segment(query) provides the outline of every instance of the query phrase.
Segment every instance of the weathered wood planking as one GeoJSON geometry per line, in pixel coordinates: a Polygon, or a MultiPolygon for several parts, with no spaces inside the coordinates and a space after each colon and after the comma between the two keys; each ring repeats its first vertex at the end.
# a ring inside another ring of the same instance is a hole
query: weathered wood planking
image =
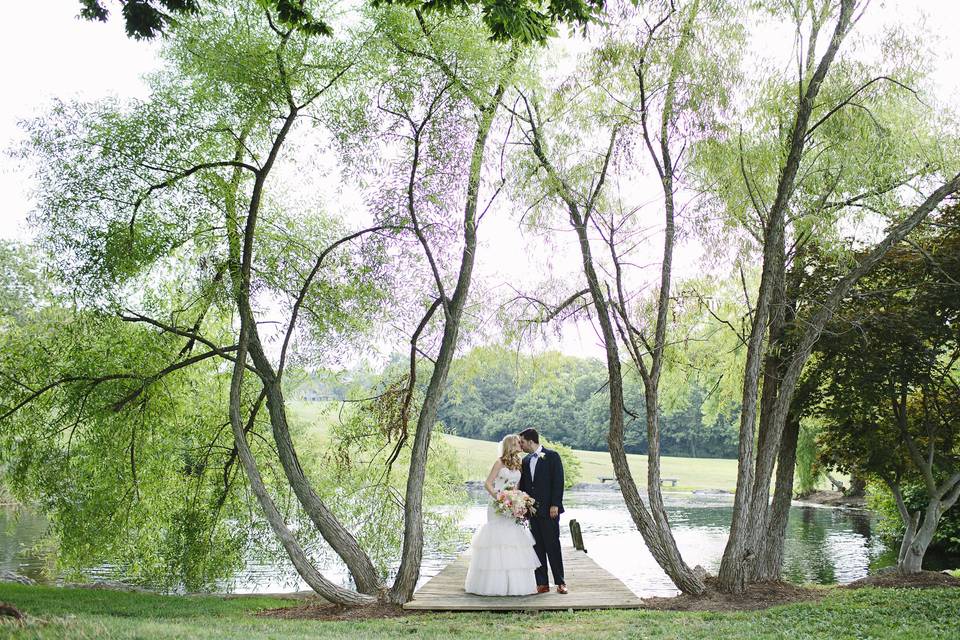
{"type": "Polygon", "coordinates": [[[468,594],[464,590],[464,583],[469,562],[469,552],[462,554],[439,573],[424,584],[414,595],[412,600],[404,605],[404,609],[448,611],[476,611],[598,609],[624,609],[641,607],[641,600],[623,583],[598,565],[583,552],[566,547],[563,551],[565,576],[570,592],[565,595],[557,594],[554,586],[549,593],[524,596],[497,597],[468,594]]]}

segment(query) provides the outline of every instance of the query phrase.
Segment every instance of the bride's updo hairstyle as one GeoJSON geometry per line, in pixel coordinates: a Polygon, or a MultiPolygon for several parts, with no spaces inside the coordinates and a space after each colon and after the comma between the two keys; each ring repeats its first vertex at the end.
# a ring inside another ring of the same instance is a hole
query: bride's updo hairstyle
{"type": "Polygon", "coordinates": [[[519,437],[515,434],[508,434],[499,442],[499,458],[504,466],[512,470],[518,470],[521,468],[523,455],[519,445],[519,437]]]}

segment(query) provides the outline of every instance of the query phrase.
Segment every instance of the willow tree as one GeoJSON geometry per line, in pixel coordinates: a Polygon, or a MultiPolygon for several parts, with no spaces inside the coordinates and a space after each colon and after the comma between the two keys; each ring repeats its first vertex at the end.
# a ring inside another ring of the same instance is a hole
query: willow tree
{"type": "Polygon", "coordinates": [[[544,200],[561,206],[577,238],[586,287],[558,305],[548,306],[545,320],[556,316],[563,308],[588,298],[606,350],[610,409],[608,445],[614,469],[630,514],[657,562],[684,593],[700,594],[705,591],[704,575],[685,564],[672,533],[661,493],[660,452],[661,378],[671,339],[668,331],[673,303],[673,261],[678,232],[677,215],[690,198],[680,193],[685,181],[687,159],[683,151],[710,135],[728,99],[728,78],[735,75],[738,58],[720,52],[736,46],[741,35],[727,4],[696,1],[680,3],[647,3],[641,11],[621,5],[595,49],[582,62],[578,75],[566,80],[553,96],[539,86],[525,91],[519,104],[522,140],[530,149],[527,178],[539,187],[544,200]],[[644,420],[648,441],[647,492],[649,506],[644,502],[628,464],[625,448],[624,372],[620,352],[624,349],[644,388],[644,420]],[[662,212],[663,245],[652,296],[641,293],[648,279],[635,264],[652,250],[649,243],[650,225],[630,184],[646,175],[659,187],[658,199],[662,212]]]}
{"type": "MultiPolygon", "coordinates": [[[[317,344],[355,335],[366,319],[358,312],[375,307],[383,292],[363,279],[384,269],[372,251],[358,262],[338,250],[364,235],[316,212],[301,222],[285,207],[280,188],[269,194],[267,187],[289,138],[310,130],[304,120],[315,116],[332,87],[345,76],[358,49],[348,38],[333,42],[309,30],[283,25],[257,3],[237,2],[230,12],[211,12],[176,24],[165,48],[166,68],[151,79],[151,98],[128,106],[109,103],[62,105],[30,125],[31,146],[40,164],[40,211],[33,219],[63,278],[82,296],[84,315],[118,314],[132,335],[182,343],[177,349],[145,349],[150,355],[170,358],[166,367],[157,367],[147,358],[116,362],[105,357],[95,377],[97,387],[122,371],[121,380],[131,380],[110,405],[116,421],[135,419],[125,410],[132,406],[149,406],[173,373],[215,359],[232,363],[246,350],[233,332],[231,314],[239,315],[242,338],[251,340],[256,382],[232,397],[230,416],[243,415],[223,466],[224,484],[230,486],[231,469],[242,467],[268,521],[301,576],[322,595],[339,602],[371,601],[383,582],[369,557],[305,479],[292,443],[280,384],[299,310],[310,310],[317,344]],[[362,594],[344,588],[319,574],[285,523],[256,464],[248,439],[258,435],[257,419],[265,400],[273,442],[286,482],[317,531],[345,562],[362,594]],[[256,305],[262,308],[270,294],[289,302],[289,317],[274,367],[257,332],[246,333],[256,305]],[[255,282],[248,271],[254,246],[266,258],[255,282]],[[270,233],[257,233],[256,221],[262,217],[271,225],[270,233]]],[[[9,415],[35,401],[57,401],[47,392],[90,383],[82,377],[40,367],[39,374],[52,376],[48,383],[12,399],[9,415]]],[[[84,396],[83,404],[66,404],[82,425],[85,410],[103,410],[84,396]]],[[[221,429],[212,439],[211,450],[220,449],[221,429]]],[[[135,441],[132,437],[129,454],[134,477],[135,441]]],[[[204,399],[216,405],[217,395],[207,388],[204,399]]],[[[192,397],[189,386],[179,391],[192,397]]]]}
{"type": "MultiPolygon", "coordinates": [[[[464,6],[436,25],[419,12],[388,7],[343,23],[343,36],[331,38],[334,25],[316,29],[323,8],[310,3],[308,16],[296,20],[272,11],[274,3],[237,2],[230,11],[209,11],[172,23],[165,53],[169,67],[153,79],[151,99],[128,108],[113,104],[63,105],[31,125],[31,147],[41,164],[41,207],[35,221],[62,274],[94,313],[114,312],[144,340],[164,340],[165,350],[141,348],[154,356],[171,358],[167,366],[146,368],[127,351],[114,372],[87,360],[96,374],[52,376],[35,384],[11,384],[3,418],[16,418],[26,407],[44,405],[82,417],[88,401],[58,406],[59,390],[112,385],[114,420],[131,419],[125,410],[145,402],[168,383],[168,376],[202,363],[219,363],[215,378],[222,379],[224,361],[232,369],[227,404],[232,441],[226,466],[242,468],[267,524],[302,578],[329,601],[347,604],[409,599],[419,574],[423,543],[423,499],[430,438],[470,287],[487,141],[516,52],[491,40],[480,15],[464,6]],[[404,504],[403,542],[397,579],[390,588],[369,555],[305,472],[292,433],[282,382],[299,341],[318,351],[357,337],[384,312],[398,310],[382,283],[419,271],[416,265],[390,263],[391,249],[411,240],[423,249],[420,258],[434,290],[412,332],[409,386],[401,396],[400,437],[388,465],[408,446],[409,466],[404,504]],[[372,81],[385,100],[377,106],[388,115],[373,140],[400,135],[398,160],[384,176],[386,192],[401,196],[373,206],[368,226],[347,227],[342,219],[307,213],[288,195],[290,175],[311,186],[313,164],[295,146],[313,142],[313,126],[342,140],[352,132],[372,81]],[[282,488],[291,491],[297,507],[347,567],[358,590],[345,588],[319,572],[281,509],[282,488]],[[418,340],[438,310],[441,340],[425,396],[413,398],[418,340]],[[464,246],[454,257],[437,255],[444,228],[460,228],[464,246]],[[412,444],[407,441],[407,419],[417,413],[412,444]],[[262,424],[269,425],[270,441],[257,445],[262,424]],[[439,180],[450,162],[465,169],[439,180]],[[270,330],[277,309],[284,313],[279,329],[270,330]],[[409,74],[394,71],[410,62],[409,74]]],[[[517,40],[531,41],[530,32],[519,28],[517,40]]],[[[42,378],[55,368],[32,371],[42,378]]]]}
{"type": "Polygon", "coordinates": [[[419,574],[423,550],[423,489],[430,443],[466,309],[477,255],[477,228],[499,192],[485,180],[485,162],[492,132],[500,112],[501,100],[513,74],[520,45],[493,44],[475,16],[459,20],[434,20],[417,9],[412,14],[399,8],[379,13],[382,53],[390,74],[385,78],[381,72],[373,77],[380,83],[370,119],[383,124],[392,144],[403,151],[396,163],[398,179],[376,202],[377,215],[391,217],[399,210],[421,254],[426,276],[431,284],[427,292],[417,291],[418,302],[425,310],[410,340],[409,368],[399,416],[401,423],[397,447],[408,439],[407,419],[417,380],[419,358],[431,359],[430,375],[420,403],[411,448],[411,462],[406,483],[404,535],[401,562],[393,588],[393,598],[403,602],[412,596],[419,574]],[[441,319],[434,355],[423,345],[435,314],[441,319]],[[463,237],[459,247],[455,235],[463,237]]]}
{"type": "Polygon", "coordinates": [[[757,98],[733,119],[726,140],[698,148],[705,184],[747,242],[746,256],[760,256],[760,283],[752,303],[742,390],[737,488],[731,531],[719,574],[721,588],[737,592],[749,581],[779,578],[792,483],[796,440],[793,428],[785,434],[791,404],[799,377],[826,323],[857,281],[948,196],[960,188],[956,158],[946,133],[938,129],[944,118],[920,99],[923,77],[915,46],[901,33],[886,34],[880,61],[874,61],[849,46],[849,39],[867,3],[843,0],[781,6],[772,2],[768,10],[791,26],[797,35],[796,55],[800,63],[786,78],[775,74],[761,83],[757,98]],[[848,252],[848,268],[818,299],[789,301],[785,297],[787,275],[793,254],[809,242],[843,253],[859,244],[868,247],[854,258],[848,252]],[[847,232],[870,225],[877,232],[850,239],[847,232]],[[772,506],[769,494],[775,467],[779,469],[772,506]]]}

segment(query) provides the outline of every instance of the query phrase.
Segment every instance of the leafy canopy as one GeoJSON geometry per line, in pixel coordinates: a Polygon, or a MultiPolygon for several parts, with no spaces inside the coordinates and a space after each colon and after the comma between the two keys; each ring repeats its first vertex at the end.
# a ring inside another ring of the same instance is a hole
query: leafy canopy
{"type": "MultiPolygon", "coordinates": [[[[596,19],[604,5],[604,0],[550,0],[546,3],[534,0],[373,0],[373,6],[396,4],[419,10],[448,13],[478,8],[494,40],[503,41],[515,41],[521,44],[542,43],[556,33],[555,25],[559,22],[583,26],[596,19]]],[[[116,0],[120,4],[127,35],[136,39],[150,39],[165,32],[178,15],[189,15],[201,10],[201,0],[116,0]]],[[[276,11],[278,21],[287,26],[315,35],[332,35],[333,29],[329,23],[315,14],[304,0],[263,0],[263,4],[276,11]]],[[[107,21],[110,13],[105,0],[80,0],[82,17],[89,20],[107,21]]]]}
{"type": "MultiPolygon", "coordinates": [[[[167,31],[177,16],[186,17],[201,11],[201,0],[116,0],[120,5],[127,35],[135,39],[151,39],[167,31]]],[[[264,0],[264,4],[276,11],[278,20],[282,24],[315,35],[332,35],[332,29],[328,23],[314,15],[304,7],[304,0],[264,0]]],[[[105,0],[80,0],[81,6],[80,16],[89,20],[106,21],[109,17],[110,11],[105,0]]]]}

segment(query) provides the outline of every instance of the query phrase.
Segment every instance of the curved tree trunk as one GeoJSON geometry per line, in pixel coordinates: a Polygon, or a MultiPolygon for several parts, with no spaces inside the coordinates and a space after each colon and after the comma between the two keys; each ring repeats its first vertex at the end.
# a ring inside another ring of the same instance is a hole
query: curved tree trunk
{"type": "MultiPolygon", "coordinates": [[[[651,437],[647,445],[651,447],[648,465],[648,490],[651,502],[650,511],[644,504],[631,472],[624,446],[624,403],[622,371],[611,306],[601,285],[595,266],[587,228],[588,221],[603,185],[618,131],[614,127],[600,176],[586,201],[586,208],[581,210],[578,197],[564,179],[557,172],[546,153],[534,110],[527,104],[533,151],[541,166],[555,184],[568,212],[570,223],[577,235],[584,273],[600,327],[605,348],[609,382],[610,416],[608,447],[615,474],[629,512],[652,555],[678,588],[685,593],[699,595],[705,591],[704,581],[684,562],[672,533],[662,501],[659,470],[659,425],[657,387],[662,359],[670,290],[670,269],[674,240],[672,185],[672,167],[669,163],[669,149],[665,134],[661,143],[667,170],[659,164],[665,195],[667,231],[665,241],[654,358],[654,365],[648,374],[640,357],[634,356],[645,382],[647,430],[651,437]]],[[[620,288],[619,263],[614,255],[621,305],[624,300],[620,288]]],[[[626,344],[633,350],[632,338],[626,338],[626,344]]],[[[633,331],[625,317],[626,331],[633,331]]],[[[618,313],[625,316],[625,309],[620,309],[618,313]]],[[[615,252],[611,240],[611,252],[615,252]]]]}
{"type": "MultiPolygon", "coordinates": [[[[932,463],[933,459],[932,450],[929,459],[925,460],[919,453],[912,440],[908,440],[911,457],[924,479],[928,501],[926,509],[922,511],[909,512],[901,492],[899,480],[884,478],[893,495],[902,520],[906,526],[898,557],[898,571],[902,574],[919,573],[922,569],[922,561],[944,513],[955,505],[960,497],[960,472],[954,473],[938,485],[935,480],[932,463]]],[[[901,420],[905,419],[901,411],[901,420]]]]}
{"type": "Polygon", "coordinates": [[[430,440],[452,360],[456,350],[460,325],[470,288],[477,243],[476,227],[480,184],[487,139],[505,90],[505,85],[499,84],[489,102],[481,110],[478,128],[472,151],[464,213],[464,243],[457,283],[445,312],[444,330],[440,348],[418,418],[412,450],[404,505],[405,513],[404,539],[400,567],[389,597],[396,602],[406,602],[412,597],[420,571],[423,551],[423,516],[422,511],[423,491],[430,440]]]}
{"type": "MultiPolygon", "coordinates": [[[[574,202],[570,201],[568,205],[572,221],[578,236],[584,270],[596,310],[605,345],[609,380],[610,404],[610,426],[608,436],[608,446],[615,473],[628,509],[650,552],[681,592],[699,595],[705,591],[704,583],[683,560],[669,526],[660,524],[666,522],[665,512],[655,517],[646,508],[633,479],[624,447],[624,408],[622,374],[617,344],[609,309],[594,266],[586,226],[578,211],[574,202]]],[[[656,472],[657,489],[659,494],[659,476],[656,472]]]]}
{"type": "MultiPolygon", "coordinates": [[[[940,499],[931,497],[927,507],[923,513],[919,511],[912,514],[910,518],[906,520],[906,528],[899,553],[898,562],[898,572],[905,575],[922,572],[922,565],[925,554],[935,534],[943,513],[956,502],[956,489],[952,498],[940,499]]],[[[956,486],[960,490],[960,483],[956,486]]]]}
{"type": "Polygon", "coordinates": [[[243,421],[241,417],[241,393],[246,361],[247,330],[244,321],[241,321],[240,344],[231,380],[229,409],[230,421],[239,458],[250,483],[251,488],[260,505],[265,517],[287,553],[298,573],[312,589],[330,602],[349,605],[367,604],[376,601],[373,597],[346,589],[330,581],[320,574],[286,525],[267,490],[251,451],[247,444],[243,421]]]}
{"type": "MultiPolygon", "coordinates": [[[[290,436],[284,401],[276,372],[263,350],[250,300],[250,279],[257,220],[265,183],[289,131],[299,112],[292,107],[282,127],[276,137],[267,159],[256,175],[246,217],[246,223],[241,230],[234,193],[228,193],[226,224],[234,297],[239,312],[243,341],[244,363],[249,350],[254,367],[264,386],[272,428],[280,459],[287,478],[298,500],[321,534],[346,564],[360,590],[368,594],[382,595],[384,588],[373,564],[352,535],[335,517],[315,493],[302,471],[290,436]]],[[[266,514],[272,504],[266,505],[260,500],[266,514]]],[[[235,178],[232,186],[237,187],[239,183],[235,178]]],[[[340,600],[347,604],[345,596],[340,596],[340,600]]]]}
{"type": "MultiPolygon", "coordinates": [[[[273,436],[279,458],[286,477],[298,501],[324,539],[345,563],[360,592],[383,598],[386,587],[369,557],[349,530],[343,526],[318,495],[301,467],[291,435],[280,380],[274,377],[273,368],[263,351],[257,332],[253,330],[250,344],[255,367],[263,379],[273,436]]],[[[253,322],[252,313],[248,305],[240,315],[249,317],[248,322],[253,322]]]]}

